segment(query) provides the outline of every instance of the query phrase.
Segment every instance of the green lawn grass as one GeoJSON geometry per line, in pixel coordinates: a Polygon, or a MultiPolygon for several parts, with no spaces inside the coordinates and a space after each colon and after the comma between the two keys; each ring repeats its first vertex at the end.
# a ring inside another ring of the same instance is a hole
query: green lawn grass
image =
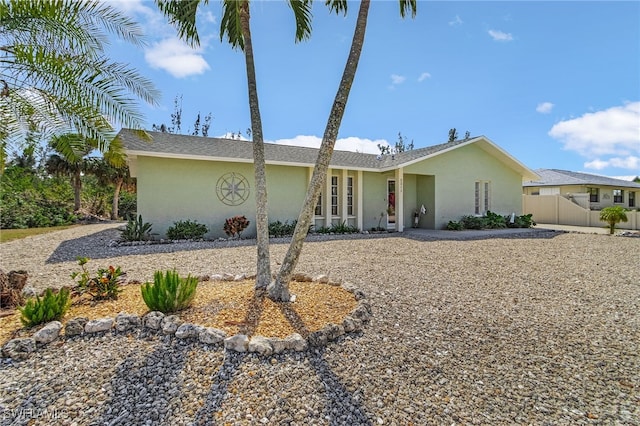
{"type": "Polygon", "coordinates": [[[4,229],[0,230],[0,243],[2,243],[31,236],[36,235],[67,229],[78,225],[70,225],[66,226],[49,227],[39,228],[17,229],[4,229]]]}

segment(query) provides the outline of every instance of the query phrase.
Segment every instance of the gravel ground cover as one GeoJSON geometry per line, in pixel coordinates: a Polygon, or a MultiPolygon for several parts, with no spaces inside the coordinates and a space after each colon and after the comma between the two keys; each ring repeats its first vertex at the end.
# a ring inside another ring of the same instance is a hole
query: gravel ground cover
{"type": "MultiPolygon", "coordinates": [[[[23,362],[0,360],[0,425],[63,424],[67,425],[308,424],[416,424],[640,424],[640,239],[571,233],[535,232],[471,240],[419,240],[392,234],[307,242],[297,270],[348,280],[365,292],[373,307],[373,318],[361,334],[345,336],[326,347],[268,357],[238,353],[143,332],[74,338],[48,345],[23,362]]],[[[77,269],[75,256],[91,256],[90,268],[121,266],[132,280],[148,281],[156,269],[176,268],[181,274],[248,273],[255,271],[255,247],[249,242],[192,243],[125,247],[108,247],[117,234],[114,223],[76,228],[0,244],[1,266],[4,270],[25,269],[30,273],[29,283],[38,289],[71,284],[69,274],[77,269]]],[[[288,246],[274,243],[271,249],[274,269],[288,246]]]]}

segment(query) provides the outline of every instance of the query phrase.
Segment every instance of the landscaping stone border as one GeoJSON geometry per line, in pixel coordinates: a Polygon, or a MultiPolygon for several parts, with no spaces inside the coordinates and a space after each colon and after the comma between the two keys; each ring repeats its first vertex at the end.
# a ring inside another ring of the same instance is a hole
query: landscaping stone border
{"type": "MultiPolygon", "coordinates": [[[[169,315],[156,311],[150,312],[141,317],[121,311],[114,319],[109,317],[91,320],[81,317],[70,319],[64,326],[58,321],[49,322],[30,337],[12,339],[3,346],[1,352],[3,357],[19,360],[27,359],[32,353],[59,339],[81,336],[90,336],[99,333],[120,333],[146,329],[180,339],[196,339],[203,344],[212,345],[221,345],[227,350],[238,352],[247,352],[267,356],[288,351],[302,352],[311,347],[325,346],[345,334],[359,332],[372,316],[371,306],[363,292],[347,281],[331,281],[325,274],[313,277],[306,274],[298,273],[293,275],[292,281],[317,283],[338,286],[353,294],[357,303],[356,308],[339,324],[328,324],[323,328],[304,337],[297,333],[292,334],[282,339],[256,335],[251,337],[241,334],[229,336],[222,330],[181,321],[178,315],[169,315]]],[[[221,281],[241,281],[252,278],[245,274],[217,274],[207,277],[201,277],[202,280],[221,281]]]]}

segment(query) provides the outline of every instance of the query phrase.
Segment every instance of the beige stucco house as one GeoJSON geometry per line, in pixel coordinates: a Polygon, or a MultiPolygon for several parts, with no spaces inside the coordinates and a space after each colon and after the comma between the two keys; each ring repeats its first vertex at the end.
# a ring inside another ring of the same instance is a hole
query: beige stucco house
{"type": "Polygon", "coordinates": [[[537,169],[539,179],[523,182],[523,209],[532,214],[537,223],[543,223],[582,226],[603,226],[599,219],[600,209],[611,206],[619,206],[629,210],[627,214],[628,222],[617,225],[624,229],[639,229],[640,221],[640,184],[635,182],[584,173],[553,169],[537,169]]]}
{"type": "MultiPolygon", "coordinates": [[[[341,151],[334,151],[326,184],[315,212],[315,227],[345,222],[364,231],[380,225],[388,229],[401,232],[407,227],[414,226],[414,215],[425,207],[416,226],[432,229],[441,229],[451,220],[457,220],[463,215],[483,214],[488,210],[505,214],[522,214],[522,181],[538,178],[536,174],[484,136],[407,151],[393,155],[380,155],[341,151]]],[[[175,221],[191,219],[206,224],[211,230],[209,237],[224,236],[222,229],[225,218],[244,214],[252,224],[242,235],[254,235],[255,202],[252,143],[247,141],[200,137],[151,132],[152,141],[142,140],[135,131],[123,129],[119,134],[125,148],[132,176],[137,178],[138,210],[144,220],[153,224],[154,231],[162,236],[175,221]]],[[[269,221],[297,219],[317,155],[317,149],[273,144],[265,144],[268,189],[269,221]]]]}

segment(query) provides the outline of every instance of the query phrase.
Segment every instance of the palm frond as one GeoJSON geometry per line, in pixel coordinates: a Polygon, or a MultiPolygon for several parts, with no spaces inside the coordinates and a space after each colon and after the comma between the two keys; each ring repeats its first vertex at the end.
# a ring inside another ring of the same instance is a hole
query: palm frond
{"type": "Polygon", "coordinates": [[[312,0],[289,0],[288,3],[293,10],[296,23],[296,32],[295,41],[297,42],[305,40],[309,38],[311,34],[312,27],[311,23],[312,19],[312,0]]]}
{"type": "Polygon", "coordinates": [[[336,14],[340,14],[341,13],[345,16],[346,16],[348,8],[348,1],[346,0],[326,0],[325,5],[329,8],[330,12],[332,12],[336,14]]]}
{"type": "Polygon", "coordinates": [[[240,20],[241,8],[241,3],[249,0],[223,0],[223,14],[220,26],[220,38],[223,42],[225,35],[232,48],[237,49],[244,50],[244,41],[242,33],[242,29],[240,20]]]}
{"type": "Polygon", "coordinates": [[[178,37],[186,42],[192,47],[196,47],[200,45],[200,40],[196,25],[197,9],[201,2],[204,5],[208,4],[208,0],[155,0],[157,7],[168,19],[170,24],[174,26],[178,32],[178,37]]]}
{"type": "Polygon", "coordinates": [[[405,18],[406,15],[409,11],[411,14],[411,18],[415,18],[417,11],[417,0],[399,0],[400,12],[402,18],[405,18]]]}

